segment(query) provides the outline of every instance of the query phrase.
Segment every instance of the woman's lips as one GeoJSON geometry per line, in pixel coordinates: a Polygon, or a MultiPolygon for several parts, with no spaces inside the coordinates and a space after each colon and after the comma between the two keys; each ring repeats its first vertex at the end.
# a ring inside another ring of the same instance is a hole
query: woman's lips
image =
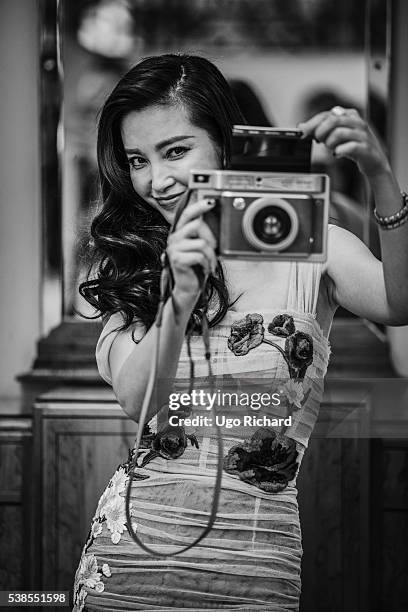
{"type": "Polygon", "coordinates": [[[186,192],[182,192],[169,197],[163,198],[155,198],[155,199],[162,208],[167,209],[173,209],[178,203],[180,199],[184,194],[186,192]]]}

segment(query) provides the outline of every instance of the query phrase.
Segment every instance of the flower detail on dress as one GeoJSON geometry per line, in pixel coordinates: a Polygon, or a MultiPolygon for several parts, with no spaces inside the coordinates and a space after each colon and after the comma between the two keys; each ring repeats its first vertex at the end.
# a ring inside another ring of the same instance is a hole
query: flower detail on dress
{"type": "Polygon", "coordinates": [[[266,427],[257,429],[250,439],[232,447],[224,459],[224,470],[230,474],[238,475],[240,479],[265,491],[276,493],[282,491],[295,476],[299,465],[296,460],[298,456],[295,441],[266,427]]]}
{"type": "Polygon", "coordinates": [[[102,571],[103,575],[107,577],[111,577],[111,571],[109,565],[106,563],[105,562],[102,566],[102,571]]]}
{"type": "Polygon", "coordinates": [[[252,313],[232,324],[231,331],[227,344],[229,349],[237,356],[245,355],[251,350],[263,343],[275,348],[280,352],[288,367],[290,378],[299,380],[304,378],[307,368],[313,362],[313,339],[309,334],[296,330],[293,317],[285,313],[275,316],[268,326],[268,332],[272,334],[286,339],[284,348],[275,342],[264,337],[265,333],[262,314],[252,313]]]}
{"type": "Polygon", "coordinates": [[[302,382],[297,381],[290,379],[282,385],[281,393],[285,396],[290,404],[298,409],[302,408],[302,401],[305,395],[303,387],[302,382]]]}
{"type": "Polygon", "coordinates": [[[297,331],[287,338],[285,344],[285,351],[287,355],[289,368],[289,373],[291,378],[299,379],[303,379],[307,369],[313,360],[313,339],[309,334],[299,331],[297,331]]]}
{"type": "Polygon", "coordinates": [[[104,590],[105,586],[103,582],[101,581],[99,582],[97,582],[94,588],[97,593],[102,593],[104,590]]]}
{"type": "Polygon", "coordinates": [[[82,558],[78,572],[78,576],[77,578],[78,582],[89,588],[95,588],[96,584],[101,581],[101,574],[98,570],[97,560],[94,554],[85,554],[82,558]]]}
{"type": "Polygon", "coordinates": [[[107,503],[104,508],[104,512],[106,520],[106,527],[112,532],[111,539],[114,544],[117,544],[120,540],[122,534],[126,527],[126,520],[125,499],[118,494],[114,494],[107,503]]]}
{"type": "Polygon", "coordinates": [[[83,609],[85,604],[85,599],[88,593],[85,589],[81,586],[78,591],[74,592],[75,593],[74,598],[74,606],[72,612],[82,612],[83,609]]]}
{"type": "Polygon", "coordinates": [[[173,426],[169,424],[157,433],[154,437],[151,444],[151,451],[144,456],[140,465],[136,467],[143,467],[152,460],[157,457],[161,457],[168,460],[172,459],[176,459],[182,456],[187,446],[189,439],[192,446],[199,448],[198,440],[194,434],[187,434],[183,426],[173,426]]]}
{"type": "Polygon", "coordinates": [[[102,574],[98,570],[97,560],[94,554],[88,553],[90,554],[83,554],[75,576],[74,591],[74,603],[73,612],[81,612],[84,607],[87,594],[87,589],[91,589],[98,593],[103,593],[105,586],[101,579],[102,574]]]}
{"type": "MultiPolygon", "coordinates": [[[[129,466],[129,461],[120,466],[113,475],[107,487],[100,498],[95,515],[93,518],[90,533],[86,544],[84,548],[84,553],[88,549],[94,539],[102,533],[104,522],[111,533],[111,539],[112,543],[117,544],[121,539],[121,535],[127,527],[126,508],[125,498],[123,494],[126,488],[129,466]]],[[[135,530],[135,523],[132,528],[135,530]]],[[[128,456],[131,457],[131,451],[128,456]]],[[[129,507],[132,508],[131,502],[129,507]]]]}
{"type": "Polygon", "coordinates": [[[183,427],[179,426],[166,426],[163,430],[158,433],[152,444],[152,449],[160,453],[161,456],[167,459],[177,459],[183,454],[187,444],[187,435],[183,427]]]}
{"type": "Polygon", "coordinates": [[[287,314],[281,314],[274,317],[272,321],[268,326],[268,330],[271,334],[282,337],[287,337],[295,332],[295,326],[293,317],[287,314]]]}
{"type": "MultiPolygon", "coordinates": [[[[302,331],[297,331],[293,317],[286,313],[279,314],[274,317],[267,327],[269,333],[285,339],[284,347],[277,342],[265,337],[265,330],[263,324],[263,317],[258,313],[251,313],[232,324],[230,335],[227,342],[229,349],[237,356],[245,355],[251,350],[262,344],[267,344],[280,353],[287,365],[290,379],[282,392],[288,398],[288,412],[287,416],[291,416],[293,411],[299,409],[306,403],[311,391],[311,386],[306,394],[303,390],[303,385],[295,384],[304,379],[308,367],[312,364],[314,348],[312,336],[302,331]]],[[[281,434],[285,434],[286,426],[282,429],[281,434]]]]}
{"type": "Polygon", "coordinates": [[[126,471],[123,467],[119,467],[112,477],[110,481],[110,486],[113,487],[113,491],[118,494],[125,490],[127,477],[126,471]]]}
{"type": "Polygon", "coordinates": [[[262,343],[264,336],[263,318],[260,314],[254,313],[256,314],[248,314],[242,319],[232,324],[230,337],[228,339],[228,347],[235,355],[239,356],[246,355],[251,350],[257,347],[262,343]]]}
{"type": "Polygon", "coordinates": [[[91,532],[92,537],[95,538],[101,534],[103,529],[102,526],[102,525],[99,519],[97,519],[92,523],[91,532]]]}

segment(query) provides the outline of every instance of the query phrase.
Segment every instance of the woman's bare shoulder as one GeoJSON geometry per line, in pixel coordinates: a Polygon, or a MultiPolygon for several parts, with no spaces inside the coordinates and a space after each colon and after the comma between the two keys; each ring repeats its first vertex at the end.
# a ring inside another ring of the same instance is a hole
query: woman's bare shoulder
{"type": "Polygon", "coordinates": [[[134,322],[128,327],[124,329],[125,318],[122,313],[118,312],[104,317],[102,317],[103,328],[96,347],[96,358],[99,371],[102,377],[110,384],[112,384],[112,375],[117,369],[119,364],[123,363],[127,356],[135,345],[144,335],[144,326],[138,322],[134,322]]]}

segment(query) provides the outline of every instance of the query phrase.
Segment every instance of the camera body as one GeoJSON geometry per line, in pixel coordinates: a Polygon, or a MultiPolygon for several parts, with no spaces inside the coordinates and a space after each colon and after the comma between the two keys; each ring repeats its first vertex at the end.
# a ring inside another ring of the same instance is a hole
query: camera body
{"type": "Polygon", "coordinates": [[[310,167],[311,140],[301,138],[301,133],[295,130],[280,130],[243,126],[235,126],[233,134],[233,152],[231,166],[226,170],[191,170],[189,186],[194,199],[214,200],[216,206],[203,216],[218,241],[218,254],[227,258],[320,262],[325,261],[327,254],[327,236],[329,201],[329,179],[327,175],[307,172],[310,167]],[[278,171],[265,171],[271,167],[278,171]]]}

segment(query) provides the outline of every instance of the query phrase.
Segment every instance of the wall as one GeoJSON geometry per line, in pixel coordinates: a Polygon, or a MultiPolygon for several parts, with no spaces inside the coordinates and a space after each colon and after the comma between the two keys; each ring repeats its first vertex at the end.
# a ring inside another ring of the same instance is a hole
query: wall
{"type": "Polygon", "coordinates": [[[15,375],[29,369],[35,354],[35,344],[40,332],[39,294],[40,280],[40,189],[38,73],[39,44],[38,29],[38,9],[36,0],[0,0],[0,88],[1,94],[0,115],[0,321],[1,366],[0,371],[0,413],[18,405],[19,385],[14,379],[15,375]]]}

